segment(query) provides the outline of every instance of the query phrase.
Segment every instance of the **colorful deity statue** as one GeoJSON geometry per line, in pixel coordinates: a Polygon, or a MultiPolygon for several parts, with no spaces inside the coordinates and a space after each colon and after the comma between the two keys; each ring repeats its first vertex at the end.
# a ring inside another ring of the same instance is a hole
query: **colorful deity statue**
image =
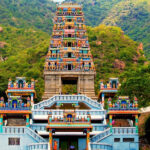
{"type": "Polygon", "coordinates": [[[1,97],[0,100],[0,107],[3,107],[4,105],[4,97],[1,97]]]}

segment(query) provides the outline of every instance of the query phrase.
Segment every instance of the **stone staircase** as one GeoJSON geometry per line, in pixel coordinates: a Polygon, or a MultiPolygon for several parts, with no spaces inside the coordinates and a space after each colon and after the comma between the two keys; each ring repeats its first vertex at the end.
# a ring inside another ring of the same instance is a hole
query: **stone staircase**
{"type": "Polygon", "coordinates": [[[9,126],[25,126],[26,124],[26,123],[25,119],[19,118],[8,118],[7,123],[6,125],[9,126]]]}
{"type": "Polygon", "coordinates": [[[93,142],[99,143],[101,140],[111,135],[113,133],[110,132],[110,128],[107,128],[107,129],[96,135],[91,138],[90,141],[93,142]]]}
{"type": "Polygon", "coordinates": [[[107,128],[107,129],[98,134],[94,136],[90,139],[91,143],[91,150],[97,149],[110,150],[112,149],[112,146],[105,143],[100,143],[100,141],[106,138],[112,134],[110,131],[110,128],[107,128]]]}
{"type": "Polygon", "coordinates": [[[56,95],[52,97],[47,100],[45,100],[41,102],[34,105],[33,109],[35,110],[44,109],[44,107],[51,107],[54,103],[59,102],[64,102],[62,103],[70,102],[71,100],[72,104],[74,102],[84,102],[88,106],[94,109],[99,109],[103,110],[103,108],[101,104],[94,100],[93,100],[90,98],[84,95],[56,95]]]}

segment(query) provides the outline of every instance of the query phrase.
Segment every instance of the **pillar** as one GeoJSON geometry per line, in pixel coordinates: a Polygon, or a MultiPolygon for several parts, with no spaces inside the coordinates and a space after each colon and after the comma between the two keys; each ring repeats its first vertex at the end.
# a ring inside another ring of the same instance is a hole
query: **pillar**
{"type": "Polygon", "coordinates": [[[49,140],[50,150],[52,150],[53,149],[52,144],[53,139],[52,138],[52,129],[49,129],[49,140]]]}
{"type": "Polygon", "coordinates": [[[105,94],[103,92],[101,96],[102,102],[102,106],[104,107],[105,98],[105,94]]]}
{"type": "Polygon", "coordinates": [[[109,115],[109,122],[110,130],[112,133],[112,115],[109,115]]]}
{"type": "Polygon", "coordinates": [[[61,84],[62,80],[61,82],[61,76],[59,76],[59,94],[63,93],[62,92],[62,82],[61,84]]]}
{"type": "Polygon", "coordinates": [[[88,146],[90,142],[90,133],[89,129],[87,129],[86,140],[86,150],[88,150],[88,146]]]}
{"type": "Polygon", "coordinates": [[[3,131],[3,114],[0,114],[0,133],[4,132],[3,131]]]}
{"type": "Polygon", "coordinates": [[[77,89],[78,90],[77,92],[79,95],[80,91],[80,76],[78,76],[78,80],[77,89]]]}
{"type": "Polygon", "coordinates": [[[135,115],[135,121],[136,133],[138,133],[138,115],[135,115]]]}
{"type": "Polygon", "coordinates": [[[33,106],[34,102],[34,93],[31,93],[31,106],[33,106]]]}
{"type": "Polygon", "coordinates": [[[30,126],[29,121],[29,114],[26,114],[26,127],[29,127],[30,126]]]}

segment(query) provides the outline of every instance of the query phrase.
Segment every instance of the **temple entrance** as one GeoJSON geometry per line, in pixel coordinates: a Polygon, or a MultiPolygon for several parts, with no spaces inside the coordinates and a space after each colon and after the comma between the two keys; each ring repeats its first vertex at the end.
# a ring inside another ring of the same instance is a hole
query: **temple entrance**
{"type": "Polygon", "coordinates": [[[12,103],[12,108],[17,108],[17,100],[13,100],[12,103]]]}
{"type": "Polygon", "coordinates": [[[78,137],[73,136],[69,137],[71,136],[66,136],[64,137],[60,137],[60,141],[59,148],[61,148],[63,150],[78,150],[78,137]]]}
{"type": "Polygon", "coordinates": [[[77,84],[78,78],[76,77],[66,77],[64,78],[65,77],[61,78],[62,80],[62,94],[77,94],[77,84]]]}
{"type": "Polygon", "coordinates": [[[72,70],[72,65],[70,64],[68,64],[68,70],[72,70]]]}
{"type": "Polygon", "coordinates": [[[23,80],[19,80],[18,82],[18,86],[19,88],[23,88],[23,80]]]}
{"type": "Polygon", "coordinates": [[[117,88],[117,82],[118,81],[114,80],[112,82],[112,88],[117,88]]]}
{"type": "Polygon", "coordinates": [[[131,127],[135,126],[135,118],[131,115],[116,115],[118,116],[113,116],[112,123],[114,128],[115,127],[131,127]]]}
{"type": "Polygon", "coordinates": [[[72,47],[72,43],[70,42],[68,42],[68,47],[72,47]]]}

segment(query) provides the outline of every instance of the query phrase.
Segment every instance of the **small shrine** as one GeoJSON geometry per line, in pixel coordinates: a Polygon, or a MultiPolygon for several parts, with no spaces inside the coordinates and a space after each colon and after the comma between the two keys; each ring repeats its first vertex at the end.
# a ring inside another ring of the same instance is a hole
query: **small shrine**
{"type": "Polygon", "coordinates": [[[48,126],[46,127],[49,132],[49,141],[51,149],[57,150],[58,143],[55,140],[53,143],[53,134],[55,134],[57,132],[71,132],[73,133],[78,132],[82,132],[86,137],[86,149],[88,149],[88,145],[90,141],[90,131],[91,133],[93,126],[92,128],[91,121],[91,117],[89,113],[87,113],[87,115],[79,117],[77,115],[74,110],[70,111],[64,111],[63,116],[64,117],[53,116],[51,111],[49,114],[48,119],[48,126]]]}
{"type": "Polygon", "coordinates": [[[133,101],[130,101],[129,97],[127,96],[120,96],[116,102],[113,102],[111,98],[108,99],[108,113],[107,113],[108,115],[110,128],[112,129],[112,127],[136,127],[136,133],[138,133],[138,119],[140,112],[139,114],[138,105],[138,100],[135,96],[133,101]]]}
{"type": "Polygon", "coordinates": [[[98,95],[98,98],[99,100],[102,104],[104,107],[105,99],[106,99],[110,98],[108,97],[114,98],[114,97],[116,94],[118,90],[118,89],[121,85],[119,82],[118,78],[110,78],[108,82],[107,81],[107,85],[106,83],[105,85],[103,81],[100,82],[100,91],[98,95]]]}
{"type": "Polygon", "coordinates": [[[24,77],[16,77],[16,79],[14,83],[10,78],[8,84],[8,90],[7,88],[6,92],[8,99],[11,96],[21,96],[22,98],[22,99],[26,100],[30,98],[31,102],[31,105],[35,104],[34,103],[34,98],[36,98],[35,86],[35,82],[34,79],[31,79],[31,83],[26,82],[26,78],[24,77]]]}
{"type": "Polygon", "coordinates": [[[25,126],[29,127],[29,117],[31,113],[31,109],[34,103],[34,99],[36,95],[35,89],[35,81],[32,79],[30,84],[26,82],[26,81],[25,77],[16,77],[16,81],[14,83],[10,78],[8,84],[8,88],[6,91],[7,96],[9,101],[5,102],[3,97],[0,98],[0,132],[2,132],[2,128],[4,124],[9,126],[9,122],[15,122],[13,125],[16,126],[27,125],[25,126]],[[13,120],[18,120],[16,122],[13,120]],[[9,121],[10,120],[12,121],[9,121]]]}

